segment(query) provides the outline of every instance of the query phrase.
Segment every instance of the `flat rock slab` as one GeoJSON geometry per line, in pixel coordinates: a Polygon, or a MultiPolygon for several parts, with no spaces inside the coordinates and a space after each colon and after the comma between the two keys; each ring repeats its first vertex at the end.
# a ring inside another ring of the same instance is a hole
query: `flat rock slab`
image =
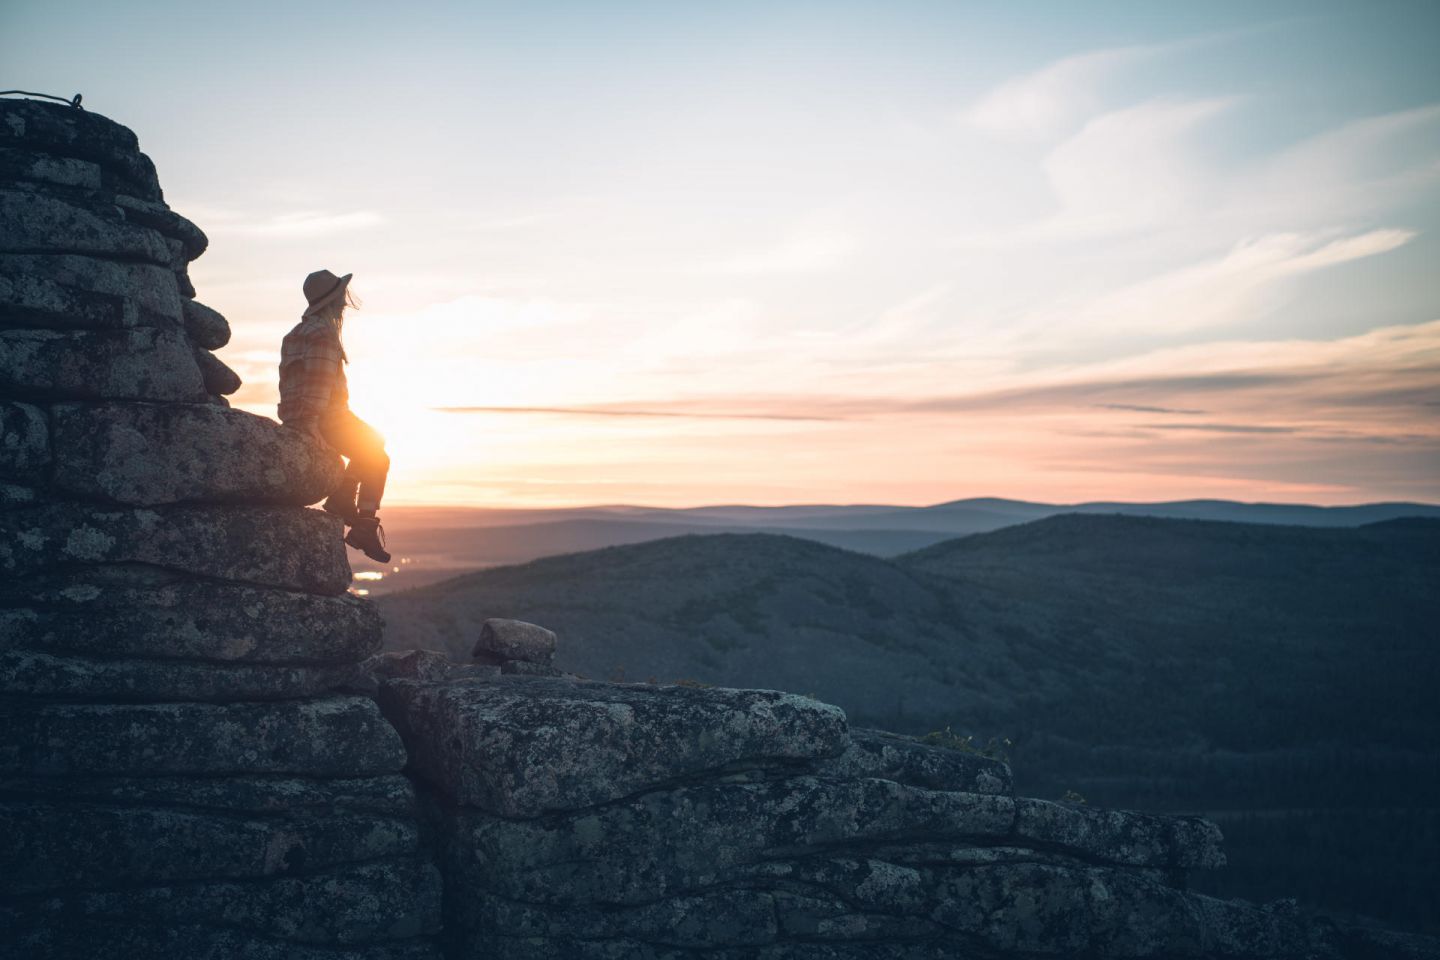
{"type": "Polygon", "coordinates": [[[533,817],[549,811],[578,808],[613,800],[682,777],[744,761],[805,760],[838,754],[846,746],[846,721],[841,709],[801,696],[773,691],[610,684],[549,679],[502,677],[489,682],[455,681],[436,684],[399,680],[382,684],[380,696],[387,714],[403,733],[416,769],[457,803],[515,817],[533,817]]]}
{"type": "Polygon", "coordinates": [[[339,481],[344,467],[337,454],[268,418],[212,405],[164,405],[135,403],[63,404],[52,406],[54,462],[53,483],[63,492],[132,506],[190,502],[306,505],[322,499],[339,481]]]}
{"type": "Polygon", "coordinates": [[[1155,815],[1125,811],[1099,809],[1021,797],[1016,802],[1015,838],[1043,849],[1059,849],[1089,858],[1123,865],[1192,868],[1217,868],[1225,864],[1220,830],[1215,824],[1200,817],[1155,815]]]}
{"type": "Polygon", "coordinates": [[[139,327],[190,328],[189,314],[182,305],[175,273],[166,267],[67,254],[0,254],[0,325],[17,328],[114,330],[139,327]]]}
{"type": "Polygon", "coordinates": [[[346,594],[332,597],[199,579],[148,567],[101,566],[18,582],[11,581],[0,588],[0,650],[28,650],[50,654],[286,665],[344,664],[363,661],[381,648],[384,623],[371,602],[346,594]]]}
{"type": "Polygon", "coordinates": [[[522,661],[546,665],[553,662],[558,638],[554,632],[535,624],[513,619],[491,618],[483,623],[472,656],[486,663],[499,664],[508,660],[522,661]]]}
{"type": "Polygon", "coordinates": [[[145,262],[163,266],[171,266],[174,258],[161,233],[153,228],[127,220],[122,209],[114,204],[81,204],[37,190],[0,187],[0,251],[8,253],[69,253],[145,262]]]}
{"type": "Polygon", "coordinates": [[[400,738],[368,697],[340,696],[314,700],[222,705],[194,703],[134,704],[52,704],[27,708],[11,703],[1,718],[8,732],[0,748],[0,774],[9,776],[52,777],[273,774],[346,777],[369,776],[399,772],[406,760],[400,738]]]}
{"type": "Polygon", "coordinates": [[[412,821],[358,814],[318,816],[238,817],[168,808],[120,807],[76,803],[0,800],[0,832],[12,840],[0,848],[0,890],[10,894],[83,889],[126,888],[148,883],[268,877],[345,863],[416,854],[419,849],[418,825],[412,821]]]}
{"type": "MultiPolygon", "coordinates": [[[[58,924],[45,915],[35,915],[27,910],[0,908],[0,946],[12,947],[14,955],[49,960],[279,960],[444,960],[445,955],[436,939],[422,938],[400,942],[332,946],[293,943],[254,933],[210,925],[136,925],[121,921],[68,919],[58,924]]],[[[568,954],[564,960],[581,960],[568,954]]]]}
{"type": "Polygon", "coordinates": [[[177,776],[56,778],[52,777],[0,777],[0,793],[13,798],[83,802],[104,805],[157,808],[170,807],[238,814],[292,815],[307,812],[318,816],[352,812],[412,820],[418,816],[415,790],[409,779],[400,774],[330,779],[275,776],[177,776]]]}
{"type": "Polygon", "coordinates": [[[932,789],[997,794],[1010,794],[1012,779],[1009,766],[1002,761],[977,754],[926,744],[914,738],[873,730],[851,729],[851,743],[841,755],[816,762],[815,771],[823,775],[845,777],[876,777],[932,789]]]}
{"type": "Polygon", "coordinates": [[[997,841],[1009,831],[1014,815],[1013,801],[1006,797],[925,790],[885,780],[838,781],[800,777],[747,783],[718,781],[649,793],[599,807],[530,820],[513,820],[462,810],[444,843],[464,887],[530,903],[636,905],[680,892],[755,880],[755,868],[863,851],[879,843],[916,841],[922,838],[984,843],[997,841]]]}
{"type": "Polygon", "coordinates": [[[44,412],[38,407],[28,404],[0,401],[0,478],[32,482],[43,480],[50,458],[48,422],[44,412]]]}
{"type": "Polygon", "coordinates": [[[428,862],[410,858],[334,867],[297,876],[280,876],[257,881],[214,881],[59,896],[42,905],[38,919],[59,925],[69,922],[105,920],[160,927],[203,926],[245,931],[293,944],[328,944],[350,946],[401,940],[439,933],[441,883],[437,869],[428,862]]]}
{"type": "Polygon", "coordinates": [[[336,595],[346,591],[352,577],[341,536],[342,521],[319,510],[291,507],[215,506],[176,506],[106,510],[71,504],[55,504],[0,513],[0,572],[16,577],[42,574],[67,564],[145,563],[192,574],[326,595],[336,595]]]}
{"type": "Polygon", "coordinates": [[[132,702],[168,702],[177,700],[211,702],[261,701],[311,697],[341,689],[353,689],[360,674],[359,664],[310,666],[193,663],[171,660],[124,660],[70,657],[24,651],[0,651],[0,695],[65,700],[132,702]]]}
{"type": "Polygon", "coordinates": [[[131,330],[84,330],[63,332],[50,330],[0,330],[0,395],[18,399],[92,400],[119,399],[199,403],[208,396],[192,347],[178,329],[142,327],[131,330]]]}

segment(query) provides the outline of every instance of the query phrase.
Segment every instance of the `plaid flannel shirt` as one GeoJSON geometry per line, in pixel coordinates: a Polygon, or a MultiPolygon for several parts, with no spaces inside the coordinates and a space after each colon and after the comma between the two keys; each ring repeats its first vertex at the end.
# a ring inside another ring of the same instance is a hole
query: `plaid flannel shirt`
{"type": "Polygon", "coordinates": [[[327,321],[312,317],[303,319],[283,338],[281,350],[278,417],[284,423],[312,417],[318,418],[333,410],[348,408],[348,388],[343,368],[343,351],[337,334],[327,321]]]}

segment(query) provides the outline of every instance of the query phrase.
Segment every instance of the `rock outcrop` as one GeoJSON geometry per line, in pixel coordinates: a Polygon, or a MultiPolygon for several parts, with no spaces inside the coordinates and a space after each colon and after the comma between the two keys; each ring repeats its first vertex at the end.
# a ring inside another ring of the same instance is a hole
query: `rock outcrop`
{"type": "Polygon", "coordinates": [[[422,835],[402,742],[369,697],[353,695],[362,663],[380,648],[381,623],[371,608],[345,593],[351,578],[338,520],[309,508],[338,477],[338,458],[262,417],[227,408],[238,379],[212,352],[230,339],[225,318],[196,301],[185,268],[207,245],[202,231],[165,207],[154,170],[128,130],[91,113],[38,102],[0,100],[0,475],[6,490],[0,519],[0,713],[5,733],[0,750],[0,955],[35,957],[438,957],[440,877],[422,835]]]}
{"type": "Polygon", "coordinates": [[[1016,797],[1003,761],[879,731],[851,730],[841,709],[797,694],[678,685],[598,683],[558,673],[553,632],[514,620],[487,621],[469,665],[424,650],[380,655],[381,621],[366,601],[345,593],[351,577],[338,520],[306,507],[335,482],[338,460],[271,422],[227,407],[238,379],[213,353],[230,339],[224,317],[195,301],[185,266],[205,249],[205,235],[165,206],[153,166],[124,127],[70,107],[0,99],[0,750],[0,955],[42,958],[621,960],[918,960],[922,958],[1283,958],[1440,957],[1434,942],[1345,928],[1293,908],[1214,900],[1186,890],[1188,871],[1222,866],[1219,830],[1199,817],[1159,817],[1016,797]]]}

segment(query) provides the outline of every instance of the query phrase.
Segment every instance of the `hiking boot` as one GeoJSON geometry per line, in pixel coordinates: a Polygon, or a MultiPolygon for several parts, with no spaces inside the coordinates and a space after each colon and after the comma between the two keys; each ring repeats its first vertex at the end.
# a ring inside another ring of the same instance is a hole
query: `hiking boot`
{"type": "Polygon", "coordinates": [[[361,551],[372,560],[383,563],[388,563],[392,555],[385,550],[383,532],[378,518],[373,516],[363,517],[357,516],[353,519],[351,528],[344,538],[346,544],[361,551]]]}

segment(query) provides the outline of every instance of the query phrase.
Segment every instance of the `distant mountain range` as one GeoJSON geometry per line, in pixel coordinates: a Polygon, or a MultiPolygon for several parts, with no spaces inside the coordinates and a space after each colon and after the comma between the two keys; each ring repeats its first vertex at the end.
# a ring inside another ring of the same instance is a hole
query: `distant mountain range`
{"type": "Polygon", "coordinates": [[[685,534],[762,533],[788,535],[876,556],[891,557],[959,536],[987,532],[1064,513],[1111,514],[1327,527],[1356,526],[1405,516],[1440,517],[1440,506],[1414,503],[1383,503],[1336,507],[1201,500],[1148,503],[1098,502],[1065,505],[990,498],[974,498],[922,507],[875,505],[716,506],[679,509],[627,506],[515,510],[456,507],[387,507],[383,515],[390,544],[407,562],[381,566],[355,556],[362,587],[377,595],[436,581],[466,571],[524,562],[541,557],[648,541],[685,534]]]}
{"type": "MultiPolygon", "coordinates": [[[[1102,805],[1206,811],[1220,820],[1231,838],[1233,866],[1216,892],[1262,898],[1298,889],[1316,902],[1422,928],[1440,913],[1432,866],[1440,854],[1440,709],[1440,519],[1414,517],[1341,528],[1334,523],[1396,508],[1295,508],[1191,503],[1186,511],[1246,509],[1329,521],[1310,527],[1075,512],[946,541],[887,560],[795,537],[753,534],[687,535],[490,569],[381,598],[390,646],[442,648],[463,659],[486,616],[530,618],[561,633],[560,665],[585,675],[770,687],[812,694],[845,707],[853,722],[919,734],[949,725],[958,733],[1012,738],[1018,783],[1042,796],[1076,790],[1102,805]]],[[[996,525],[1033,505],[989,501],[996,525]]],[[[866,517],[897,529],[874,508],[855,508],[844,521],[866,517]]],[[[816,523],[846,508],[809,508],[816,523]]],[[[735,516],[709,513],[718,526],[735,516]]]]}

